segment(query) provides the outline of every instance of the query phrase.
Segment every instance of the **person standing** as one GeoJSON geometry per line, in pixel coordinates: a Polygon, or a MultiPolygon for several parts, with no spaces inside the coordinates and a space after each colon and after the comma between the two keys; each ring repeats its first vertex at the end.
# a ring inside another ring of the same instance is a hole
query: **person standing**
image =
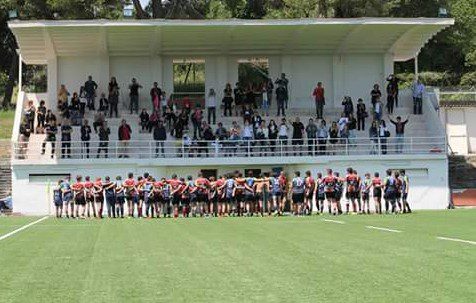
{"type": "Polygon", "coordinates": [[[424,86],[419,79],[417,79],[412,88],[413,96],[413,114],[418,115],[422,115],[422,105],[423,99],[425,92],[425,88],[424,86]]]}
{"type": "Polygon", "coordinates": [[[84,84],[84,89],[85,95],[87,102],[87,106],[89,110],[95,110],[95,103],[96,91],[98,87],[97,83],[93,80],[91,74],[89,77],[88,75],[88,79],[84,84]]]}
{"type": "Polygon", "coordinates": [[[387,103],[386,105],[388,114],[392,115],[393,114],[395,98],[395,92],[394,83],[391,81],[389,81],[386,88],[387,96],[387,103]]]}
{"type": "Polygon", "coordinates": [[[40,104],[36,111],[37,119],[37,128],[36,133],[39,133],[39,130],[43,130],[45,126],[45,119],[47,110],[45,105],[45,101],[41,99],[40,104]]]}
{"type": "Polygon", "coordinates": [[[125,119],[121,120],[121,124],[118,129],[118,136],[120,147],[118,158],[128,158],[128,151],[129,141],[131,140],[131,136],[132,130],[129,124],[128,125],[125,119]]]}
{"type": "Polygon", "coordinates": [[[99,111],[102,111],[107,112],[109,107],[109,102],[104,93],[101,93],[101,97],[99,101],[99,111]]]}
{"type": "Polygon", "coordinates": [[[82,152],[84,158],[84,152],[86,152],[86,158],[89,158],[90,149],[91,129],[87,119],[84,119],[83,124],[81,127],[81,134],[82,148],[82,152]]]}
{"type": "Polygon", "coordinates": [[[381,151],[382,154],[386,155],[387,153],[387,139],[390,135],[390,134],[386,126],[386,124],[384,120],[380,120],[379,128],[378,131],[378,135],[380,139],[381,151]]]}
{"type": "Polygon", "coordinates": [[[285,73],[281,73],[281,77],[275,81],[275,84],[284,88],[284,98],[285,108],[288,109],[289,93],[289,81],[286,77],[285,73]]]}
{"type": "MultiPolygon", "coordinates": [[[[224,115],[226,118],[228,112],[229,116],[232,116],[232,110],[233,96],[232,98],[233,91],[230,83],[227,83],[225,88],[223,92],[224,94],[223,100],[224,108],[224,115]]],[[[208,122],[210,123],[210,118],[208,122]]]]}
{"type": "Polygon", "coordinates": [[[44,155],[46,147],[46,143],[49,142],[51,143],[51,159],[53,159],[55,153],[56,139],[56,135],[58,130],[56,124],[56,120],[51,120],[50,124],[46,124],[45,128],[46,136],[45,140],[42,144],[42,150],[41,154],[44,155]]]}
{"type": "Polygon", "coordinates": [[[318,82],[312,94],[314,98],[316,106],[316,118],[318,119],[322,119],[323,117],[323,110],[325,103],[324,91],[324,87],[322,86],[322,82],[318,82]]]}
{"type": "Polygon", "coordinates": [[[161,150],[162,156],[165,157],[165,153],[164,144],[167,138],[166,129],[162,120],[159,120],[157,125],[155,127],[153,133],[153,137],[156,143],[155,154],[156,157],[159,157],[159,147],[161,150]]]}
{"type": "Polygon", "coordinates": [[[71,139],[72,127],[71,127],[68,119],[67,119],[65,120],[64,120],[61,126],[61,158],[71,158],[71,139]]]}
{"type": "Polygon", "coordinates": [[[308,143],[308,151],[309,155],[314,155],[317,150],[317,144],[316,140],[317,132],[318,129],[317,126],[312,118],[310,118],[305,130],[307,135],[308,143]]]}
{"type": "Polygon", "coordinates": [[[374,84],[373,89],[372,88],[370,95],[371,93],[371,103],[374,108],[377,101],[377,99],[380,99],[382,95],[378,84],[374,84]]]}
{"type": "Polygon", "coordinates": [[[377,98],[374,105],[374,120],[380,121],[382,119],[383,111],[383,106],[381,100],[380,102],[380,97],[377,97],[377,98]]]}
{"type": "MultiPolygon", "coordinates": [[[[211,124],[215,124],[216,122],[216,94],[213,88],[210,88],[208,95],[206,99],[207,116],[208,118],[207,120],[209,125],[211,124]],[[214,121],[213,122],[213,123],[210,122],[214,121]]],[[[231,114],[231,103],[230,106],[230,116],[231,114]]]]}
{"type": "Polygon", "coordinates": [[[285,118],[285,110],[286,94],[286,90],[284,86],[280,84],[276,90],[277,110],[277,116],[279,117],[281,113],[285,118]]]}
{"type": "Polygon", "coordinates": [[[235,115],[237,116],[242,112],[244,103],[244,93],[242,87],[241,87],[239,82],[238,81],[235,85],[235,87],[233,90],[235,105],[235,115]]]}
{"type": "Polygon", "coordinates": [[[112,77],[110,83],[109,81],[108,90],[109,95],[108,97],[110,105],[109,110],[110,115],[108,115],[112,118],[113,113],[115,113],[115,117],[118,118],[118,112],[119,92],[119,87],[115,77],[112,77]]]}
{"type": "Polygon", "coordinates": [[[326,151],[327,139],[329,134],[327,129],[326,122],[325,120],[321,120],[320,124],[317,130],[318,146],[319,151],[319,155],[322,155],[326,153],[326,151]]]}
{"type": "Polygon", "coordinates": [[[391,84],[393,88],[394,94],[394,101],[395,107],[398,107],[399,95],[399,85],[400,79],[396,76],[394,74],[390,74],[388,78],[387,79],[391,84]]]}
{"type": "Polygon", "coordinates": [[[105,121],[100,125],[98,133],[99,141],[99,146],[97,152],[97,159],[98,157],[99,159],[101,150],[105,151],[105,158],[108,158],[108,147],[109,141],[110,129],[111,128],[107,127],[107,122],[105,121]]]}
{"type": "Polygon", "coordinates": [[[153,110],[159,110],[160,102],[162,96],[162,92],[160,88],[158,87],[158,83],[154,81],[153,86],[150,91],[151,101],[153,110]]]}
{"type": "Polygon", "coordinates": [[[138,114],[139,100],[139,91],[142,87],[143,86],[138,83],[136,78],[132,78],[132,81],[130,85],[129,84],[129,88],[130,94],[129,92],[130,98],[130,113],[131,115],[134,111],[137,115],[138,114]]]}
{"type": "Polygon", "coordinates": [[[396,121],[392,119],[392,117],[389,119],[392,124],[395,125],[396,141],[396,152],[399,153],[403,153],[403,149],[404,137],[405,126],[408,122],[408,116],[403,122],[401,117],[397,115],[396,120],[396,121]]]}
{"type": "Polygon", "coordinates": [[[360,131],[362,130],[363,132],[365,129],[365,119],[367,118],[368,114],[366,110],[366,106],[361,98],[358,99],[357,108],[357,130],[360,131]]]}
{"type": "Polygon", "coordinates": [[[273,95],[274,85],[272,79],[268,78],[266,84],[267,98],[269,106],[271,106],[273,95]]]}

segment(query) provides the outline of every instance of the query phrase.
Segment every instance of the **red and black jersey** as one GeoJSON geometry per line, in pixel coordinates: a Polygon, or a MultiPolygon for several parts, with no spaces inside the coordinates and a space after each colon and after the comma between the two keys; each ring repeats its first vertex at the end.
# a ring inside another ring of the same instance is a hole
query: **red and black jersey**
{"type": "Polygon", "coordinates": [[[337,178],[333,176],[326,176],[323,180],[324,185],[325,189],[325,192],[333,192],[335,189],[337,181],[337,178]]]}
{"type": "Polygon", "coordinates": [[[372,186],[375,187],[381,187],[382,185],[382,180],[379,178],[375,178],[375,176],[372,180],[372,186]]]}
{"type": "Polygon", "coordinates": [[[198,189],[201,193],[205,193],[209,187],[210,185],[210,183],[208,179],[204,178],[197,178],[195,182],[196,185],[198,189]]]}
{"type": "Polygon", "coordinates": [[[125,188],[126,194],[130,194],[128,195],[135,194],[136,192],[136,187],[135,189],[136,184],[137,184],[135,180],[131,178],[129,178],[125,180],[123,184],[125,188]]]}
{"type": "Polygon", "coordinates": [[[350,192],[356,192],[358,189],[359,180],[357,175],[353,174],[348,174],[345,179],[346,181],[347,187],[347,191],[350,192]]]}

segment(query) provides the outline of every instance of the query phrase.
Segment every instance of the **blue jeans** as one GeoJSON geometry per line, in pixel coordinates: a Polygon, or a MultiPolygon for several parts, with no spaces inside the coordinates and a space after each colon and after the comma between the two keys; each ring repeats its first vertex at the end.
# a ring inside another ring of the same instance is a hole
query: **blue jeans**
{"type": "Polygon", "coordinates": [[[130,98],[130,114],[134,113],[132,112],[135,111],[137,115],[138,113],[138,106],[139,96],[137,95],[131,95],[130,98]]]}

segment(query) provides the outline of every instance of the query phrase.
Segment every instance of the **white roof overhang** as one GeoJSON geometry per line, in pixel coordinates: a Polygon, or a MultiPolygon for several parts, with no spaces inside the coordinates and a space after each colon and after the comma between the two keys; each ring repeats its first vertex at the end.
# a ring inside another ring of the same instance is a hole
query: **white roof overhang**
{"type": "Polygon", "coordinates": [[[434,34],[453,24],[455,20],[444,18],[357,18],[355,19],[310,19],[264,20],[127,20],[116,21],[110,20],[30,21],[12,21],[8,24],[17,39],[23,59],[27,64],[44,64],[50,56],[66,57],[71,56],[94,56],[103,54],[112,56],[177,55],[191,56],[213,54],[258,55],[289,54],[334,54],[357,53],[391,53],[396,61],[403,61],[413,58],[434,34]]]}

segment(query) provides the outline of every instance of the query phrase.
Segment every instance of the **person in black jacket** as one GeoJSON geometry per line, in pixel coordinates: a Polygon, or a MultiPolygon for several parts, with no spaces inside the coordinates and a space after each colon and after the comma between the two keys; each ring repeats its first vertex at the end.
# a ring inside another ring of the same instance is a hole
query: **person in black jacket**
{"type": "Polygon", "coordinates": [[[153,131],[153,137],[156,142],[156,147],[155,151],[156,157],[159,157],[159,147],[161,148],[162,156],[166,157],[165,156],[164,142],[167,138],[166,129],[162,120],[159,120],[153,131]]]}
{"type": "Polygon", "coordinates": [[[82,148],[83,152],[85,149],[86,153],[86,158],[89,158],[90,146],[91,132],[92,132],[87,119],[84,119],[83,124],[81,127],[81,134],[82,148]]]}
{"type": "Polygon", "coordinates": [[[366,106],[361,98],[358,99],[357,108],[357,130],[360,131],[362,130],[363,132],[365,129],[365,119],[368,115],[367,111],[366,110],[366,106]]]}

